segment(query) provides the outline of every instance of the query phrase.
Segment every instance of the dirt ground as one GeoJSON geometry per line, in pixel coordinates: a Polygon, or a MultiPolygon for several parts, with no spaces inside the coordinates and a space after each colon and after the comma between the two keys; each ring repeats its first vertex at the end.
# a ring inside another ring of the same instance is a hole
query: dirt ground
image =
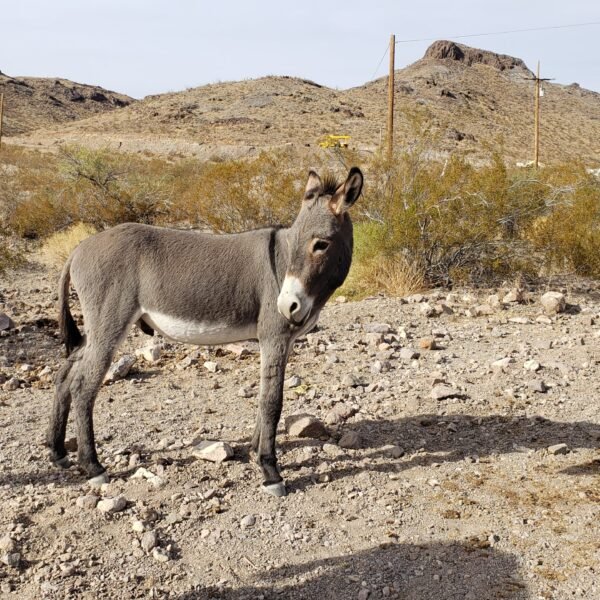
{"type": "MultiPolygon", "coordinates": [[[[508,290],[436,292],[406,300],[379,297],[356,302],[333,302],[323,311],[318,330],[298,341],[288,366],[285,395],[284,416],[305,412],[325,422],[328,432],[319,439],[295,437],[285,432],[283,417],[278,436],[280,463],[290,494],[276,499],[259,490],[260,475],[247,456],[257,403],[258,355],[252,343],[242,357],[224,348],[199,349],[164,342],[160,359],[152,364],[139,358],[126,378],[103,387],[96,402],[95,423],[100,459],[111,472],[111,484],[92,490],[75,466],[63,472],[50,465],[42,443],[52,398],[52,379],[62,359],[56,331],[56,274],[31,266],[0,281],[0,311],[14,319],[15,327],[0,334],[0,454],[0,598],[49,598],[116,599],[141,598],[210,599],[357,599],[448,600],[600,598],[600,287],[583,282],[566,289],[567,311],[546,317],[538,300],[545,290],[533,290],[523,303],[498,304],[487,295],[497,292],[501,301],[508,290]],[[236,455],[219,465],[194,458],[192,445],[203,439],[230,442],[236,455]],[[102,512],[95,503],[121,495],[126,501],[113,512],[102,512]]],[[[150,339],[134,328],[118,356],[148,346],[150,339]]]]}

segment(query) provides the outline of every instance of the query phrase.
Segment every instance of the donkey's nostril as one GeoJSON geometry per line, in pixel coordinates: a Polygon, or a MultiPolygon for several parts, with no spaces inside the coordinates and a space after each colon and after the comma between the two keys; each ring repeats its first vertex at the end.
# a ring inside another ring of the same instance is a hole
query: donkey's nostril
{"type": "Polygon", "coordinates": [[[292,314],[297,311],[298,307],[298,303],[297,302],[293,302],[290,306],[289,308],[290,312],[290,314],[292,314]]]}

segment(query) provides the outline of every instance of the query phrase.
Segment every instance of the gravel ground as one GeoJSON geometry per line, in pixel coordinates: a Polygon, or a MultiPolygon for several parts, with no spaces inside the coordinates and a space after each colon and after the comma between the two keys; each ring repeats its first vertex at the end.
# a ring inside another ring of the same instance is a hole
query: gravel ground
{"type": "MultiPolygon", "coordinates": [[[[42,442],[52,396],[52,380],[62,358],[56,330],[56,275],[32,266],[0,282],[0,311],[11,317],[16,326],[0,333],[0,598],[39,598],[316,599],[533,599],[600,598],[600,421],[598,402],[600,387],[600,288],[584,282],[564,290],[568,304],[564,313],[546,315],[539,299],[545,290],[505,297],[508,290],[437,292],[402,300],[379,297],[357,302],[333,302],[323,311],[319,329],[298,341],[288,366],[283,418],[278,436],[280,461],[290,494],[278,500],[259,490],[260,473],[248,459],[248,445],[257,406],[258,347],[197,349],[149,338],[134,328],[116,358],[156,344],[156,363],[139,357],[126,377],[102,388],[96,404],[95,423],[100,459],[111,471],[111,483],[92,490],[75,467],[60,472],[50,465],[42,442]],[[220,464],[195,458],[193,446],[204,439],[229,443],[235,456],[220,464]],[[299,437],[303,429],[285,431],[284,418],[297,413],[313,415],[324,425],[318,437],[299,437]]],[[[71,424],[67,436],[71,450],[76,447],[71,424]]]]}

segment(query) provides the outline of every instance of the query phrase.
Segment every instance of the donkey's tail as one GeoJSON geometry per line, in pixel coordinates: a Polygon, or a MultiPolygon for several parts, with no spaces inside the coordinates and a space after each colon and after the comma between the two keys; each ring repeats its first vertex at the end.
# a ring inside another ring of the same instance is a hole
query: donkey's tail
{"type": "Polygon", "coordinates": [[[72,255],[67,261],[62,271],[59,286],[59,315],[58,319],[60,335],[62,340],[66,347],[67,357],[78,347],[82,344],[83,338],[70,311],[68,300],[69,300],[69,286],[71,278],[70,271],[72,260],[72,255]]]}

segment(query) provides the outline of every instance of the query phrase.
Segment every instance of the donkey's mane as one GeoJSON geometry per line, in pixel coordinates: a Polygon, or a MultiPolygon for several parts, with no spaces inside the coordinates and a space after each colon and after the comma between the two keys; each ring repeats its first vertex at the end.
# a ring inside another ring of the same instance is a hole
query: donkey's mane
{"type": "Polygon", "coordinates": [[[323,189],[323,195],[333,195],[339,186],[339,182],[335,175],[331,173],[326,173],[322,179],[323,189]]]}

